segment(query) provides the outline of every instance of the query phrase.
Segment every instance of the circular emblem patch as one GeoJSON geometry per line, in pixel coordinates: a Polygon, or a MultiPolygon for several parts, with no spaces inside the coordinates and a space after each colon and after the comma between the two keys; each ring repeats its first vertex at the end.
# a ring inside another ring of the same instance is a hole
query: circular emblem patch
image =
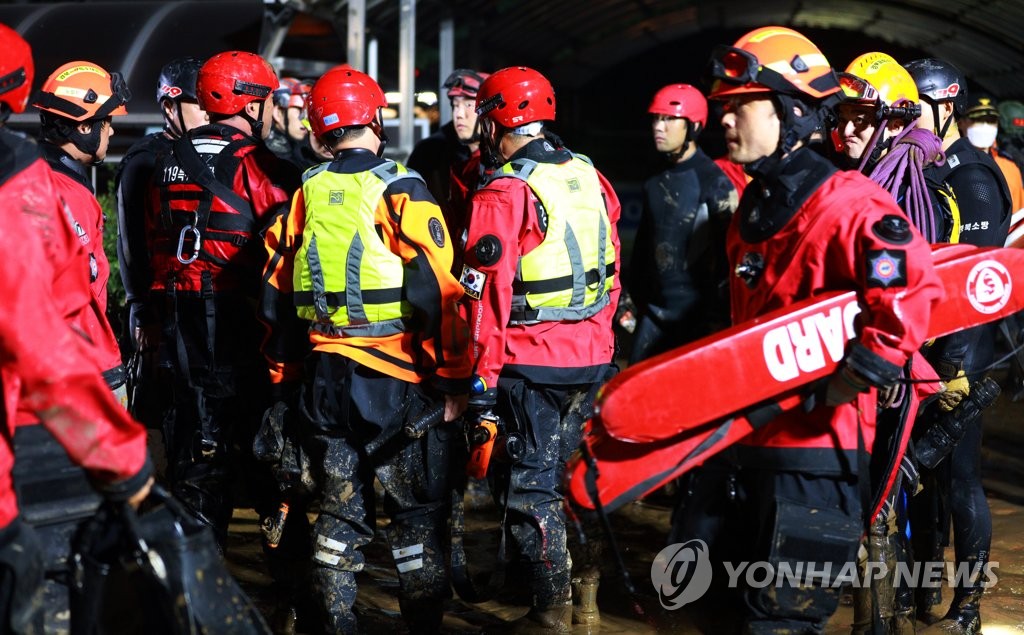
{"type": "Polygon", "coordinates": [[[880,280],[889,280],[895,275],[897,267],[893,261],[894,260],[881,258],[873,262],[875,276],[880,280]]]}
{"type": "Polygon", "coordinates": [[[966,286],[966,294],[972,306],[979,312],[985,314],[991,314],[1000,310],[1008,303],[1012,289],[1012,278],[1004,265],[994,260],[985,260],[975,265],[971,270],[968,276],[966,286]]]}
{"type": "Polygon", "coordinates": [[[445,235],[444,228],[440,220],[436,218],[429,218],[428,225],[429,232],[433,240],[438,247],[444,247],[445,241],[445,235]]]}

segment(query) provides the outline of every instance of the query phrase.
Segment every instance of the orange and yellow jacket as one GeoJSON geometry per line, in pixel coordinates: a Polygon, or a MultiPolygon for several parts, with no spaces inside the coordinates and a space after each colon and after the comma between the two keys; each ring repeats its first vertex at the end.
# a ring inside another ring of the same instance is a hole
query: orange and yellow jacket
{"type": "Polygon", "coordinates": [[[268,330],[263,349],[270,368],[272,382],[279,384],[299,381],[304,357],[311,350],[342,355],[388,376],[415,383],[427,382],[445,394],[466,394],[472,373],[468,327],[457,306],[464,289],[450,272],[454,249],[440,210],[419,175],[363,149],[342,150],[335,161],[308,169],[288,211],[276,216],[264,234],[268,260],[265,270],[260,315],[268,330]]]}

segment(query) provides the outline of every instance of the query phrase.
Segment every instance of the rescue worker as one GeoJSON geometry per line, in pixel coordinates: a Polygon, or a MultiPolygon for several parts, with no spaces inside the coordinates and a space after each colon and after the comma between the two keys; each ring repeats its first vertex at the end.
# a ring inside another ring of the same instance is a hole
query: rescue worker
{"type": "MultiPolygon", "coordinates": [[[[980,475],[982,417],[978,417],[954,449],[950,458],[923,476],[926,489],[931,485],[934,498],[919,495],[911,501],[911,526],[919,529],[913,537],[915,561],[943,561],[942,547],[948,536],[948,517],[952,515],[956,565],[969,567],[972,573],[955,588],[953,600],[942,621],[936,625],[940,632],[977,633],[980,628],[980,601],[983,590],[982,570],[988,558],[992,531],[991,518],[980,475]]],[[[914,79],[924,105],[918,126],[933,130],[941,140],[947,161],[935,170],[936,177],[948,183],[956,199],[960,215],[959,242],[982,246],[1003,246],[1007,236],[1011,213],[1011,198],[1004,178],[993,160],[959,135],[955,118],[964,115],[968,102],[968,88],[963,74],[951,63],[936,59],[922,59],[906,63],[905,67],[914,79]]],[[[970,392],[970,382],[980,380],[994,359],[994,325],[985,325],[941,339],[927,354],[929,361],[942,379],[946,389],[935,406],[924,414],[924,419],[950,411],[970,392]]],[[[940,601],[941,587],[919,589],[917,609],[919,616],[931,622],[929,609],[940,601]]]]}
{"type": "Polygon", "coordinates": [[[547,127],[556,115],[555,93],[549,81],[534,69],[510,66],[487,77],[478,92],[476,104],[483,162],[495,170],[473,196],[462,280],[467,295],[476,369],[487,390],[470,398],[473,408],[492,408],[527,444],[522,458],[498,471],[492,465],[492,492],[507,502],[505,532],[526,578],[526,588],[532,597],[530,612],[510,628],[517,632],[566,632],[571,626],[570,558],[567,548],[561,484],[566,458],[578,447],[586,417],[597,389],[613,372],[614,337],[611,324],[619,294],[619,200],[610,184],[587,159],[568,150],[547,127]]]}
{"type": "MultiPolygon", "coordinates": [[[[407,162],[408,166],[422,175],[430,191],[442,209],[448,230],[456,244],[458,261],[464,242],[470,196],[479,183],[481,172],[478,129],[475,102],[480,86],[490,74],[470,69],[456,69],[448,76],[443,85],[451,105],[452,119],[436,132],[416,144],[407,162]]],[[[456,261],[456,273],[462,270],[456,261]]]]}
{"type": "Polygon", "coordinates": [[[639,311],[639,316],[629,360],[631,364],[697,339],[728,325],[728,269],[725,259],[725,232],[738,201],[735,187],[725,174],[696,144],[707,120],[707,102],[698,89],[686,84],[671,84],[659,89],[647,110],[652,116],[652,130],[656,149],[665,157],[671,167],[643,183],[643,208],[626,285],[639,311]]]}
{"type": "Polygon", "coordinates": [[[924,340],[930,312],[942,294],[931,264],[930,248],[885,191],[857,172],[841,172],[808,145],[842,91],[837,77],[818,47],[797,31],[771,25],[748,32],[733,45],[716,48],[708,68],[713,82],[708,97],[723,102],[722,124],[730,160],[743,164],[753,180],[746,188],[729,231],[727,250],[734,272],[730,280],[732,321],[738,324],[815,295],[834,290],[855,290],[862,308],[857,341],[848,346],[840,368],[827,382],[824,398],[813,408],[784,412],[735,446],[738,466],[727,495],[731,501],[720,552],[710,552],[715,561],[815,564],[824,576],[808,576],[801,584],[781,579],[759,589],[741,582],[725,613],[716,617],[739,620],[738,630],[754,633],[820,633],[837,606],[839,590],[833,583],[843,564],[853,561],[864,525],[858,480],[865,477],[866,450],[872,446],[877,388],[891,384],[906,361],[924,340]]]}
{"type": "MultiPolygon", "coordinates": [[[[66,321],[92,341],[90,370],[101,372],[123,406],[127,397],[126,376],[117,340],[106,314],[109,264],[103,248],[104,215],[93,191],[88,167],[103,160],[108,148],[112,116],[125,114],[124,103],[129,96],[121,78],[89,62],[72,62],[57,69],[44,83],[32,104],[40,110],[42,155],[50,166],[53,190],[59,202],[53,208],[61,216],[45,219],[49,226],[38,226],[47,256],[53,266],[53,287],[60,294],[56,300],[66,321]],[[79,287],[80,276],[84,276],[89,286],[79,287]]],[[[58,440],[43,426],[33,425],[40,420],[36,413],[24,408],[10,410],[18,427],[14,437],[15,452],[23,459],[16,464],[15,477],[24,519],[38,528],[45,544],[56,546],[47,550],[46,567],[55,581],[66,567],[69,548],[68,539],[82,520],[92,514],[100,500],[88,486],[82,471],[72,467],[58,440]]],[[[51,580],[46,587],[46,627],[55,631],[67,626],[67,587],[51,580]]]]}
{"type": "Polygon", "coordinates": [[[915,120],[920,109],[916,87],[908,73],[890,56],[884,53],[872,52],[856,57],[843,72],[838,74],[843,91],[843,100],[835,106],[836,124],[834,140],[838,150],[846,160],[842,167],[858,170],[869,175],[882,156],[888,151],[897,137],[915,120]]]}
{"type": "Polygon", "coordinates": [[[65,210],[88,254],[87,266],[94,301],[90,316],[79,323],[85,334],[97,344],[97,355],[101,357],[104,376],[123,404],[126,400],[125,373],[117,340],[107,316],[107,283],[110,272],[109,262],[103,248],[104,215],[93,189],[89,167],[105,160],[113,130],[112,117],[128,114],[125,105],[131,95],[122,77],[117,73],[112,74],[92,62],[74,61],[61,66],[48,77],[32,103],[40,112],[40,149],[54,173],[54,184],[57,194],[66,204],[65,210]]]}
{"type": "Polygon", "coordinates": [[[964,114],[957,120],[961,136],[967,138],[974,147],[992,157],[1006,180],[1011,196],[1013,213],[1024,209],[1024,185],[1020,169],[1011,156],[1001,150],[996,143],[999,130],[999,112],[995,99],[983,94],[979,94],[971,97],[964,114]]]}
{"type": "Polygon", "coordinates": [[[203,61],[190,56],[173,60],[162,67],[157,83],[156,97],[165,121],[163,130],[146,136],[131,146],[119,164],[114,183],[117,204],[118,222],[117,256],[128,309],[128,331],[135,353],[129,367],[131,387],[128,403],[133,415],[143,421],[150,431],[153,452],[161,472],[167,467],[161,431],[165,409],[171,404],[161,403],[156,351],[160,333],[154,318],[154,309],[149,302],[153,276],[151,259],[146,240],[146,206],[157,156],[171,151],[171,144],[187,131],[208,123],[209,118],[199,105],[196,90],[196,78],[203,61]],[[149,325],[145,332],[140,326],[144,324],[149,325]]]}
{"type": "Polygon", "coordinates": [[[1024,103],[1016,100],[1003,100],[998,104],[999,118],[999,128],[997,136],[998,146],[1010,156],[1024,173],[1024,103]]]}
{"type": "MultiPolygon", "coordinates": [[[[927,180],[926,175],[942,157],[940,138],[914,124],[920,113],[919,96],[912,76],[886,53],[870,52],[856,57],[839,76],[844,98],[834,109],[839,123],[836,137],[845,165],[855,166],[886,189],[926,240],[933,243],[950,241],[953,216],[947,213],[939,201],[952,201],[945,185],[927,180]]],[[[879,390],[878,415],[871,465],[871,497],[884,496],[884,503],[877,517],[873,520],[861,550],[861,572],[872,572],[869,584],[854,586],[854,622],[852,632],[856,635],[873,632],[876,625],[891,635],[905,635],[915,631],[914,591],[908,582],[896,576],[897,562],[909,567],[910,546],[907,537],[906,498],[917,493],[916,469],[908,465],[909,459],[893,465],[898,443],[906,438],[903,431],[913,425],[921,397],[916,390],[929,384],[906,385],[897,381],[879,390]]],[[[922,358],[916,357],[902,374],[915,378],[934,377],[934,371],[922,358]]]]}
{"type": "Polygon", "coordinates": [[[453,428],[442,423],[415,440],[402,433],[403,425],[415,421],[434,402],[443,402],[443,420],[454,421],[464,410],[472,371],[466,324],[456,308],[463,290],[450,271],[454,251],[439,209],[420,177],[396,162],[381,158],[386,140],[380,111],[387,104],[382,90],[370,76],[349,67],[329,70],[313,85],[308,108],[313,134],[334,153],[334,160],[307,171],[288,211],[276,217],[265,235],[269,260],[264,277],[262,319],[270,327],[265,347],[273,381],[289,394],[304,377],[299,400],[300,439],[309,455],[322,502],[315,525],[311,580],[326,633],[356,633],[356,577],[366,561],[361,549],[372,541],[375,531],[374,476],[384,489],[383,508],[392,520],[385,530],[398,573],[401,613],[412,633],[437,633],[450,592],[445,559],[448,512],[447,451],[453,428]]]}
{"type": "Polygon", "coordinates": [[[29,239],[22,233],[7,230],[0,235],[0,249],[9,260],[0,270],[0,287],[5,299],[0,311],[0,378],[4,398],[3,439],[0,443],[0,633],[44,633],[44,611],[53,607],[42,602],[44,545],[53,549],[22,519],[11,473],[15,459],[15,411],[31,414],[40,428],[53,435],[66,451],[66,457],[87,471],[90,483],[108,499],[137,505],[147,494],[152,483],[151,468],[146,452],[145,432],[113,398],[95,363],[96,345],[83,335],[69,314],[73,297],[86,307],[92,299],[88,270],[73,259],[67,269],[52,256],[69,250],[85,252],[73,231],[53,184],[54,176],[33,142],[8,130],[4,124],[10,115],[24,112],[33,80],[34,68],[30,45],[14,30],[0,23],[0,76],[7,78],[0,87],[0,154],[6,158],[0,171],[0,214],[6,227],[36,227],[46,242],[29,239]]]}
{"type": "MultiPolygon", "coordinates": [[[[223,546],[232,512],[232,464],[249,459],[252,439],[270,395],[259,352],[261,333],[255,308],[264,260],[258,233],[276,211],[286,205],[291,192],[298,186],[294,167],[276,158],[260,143],[270,130],[272,92],[279,84],[271,65],[255,54],[230,50],[213,56],[200,67],[197,78],[198,105],[208,113],[211,123],[190,130],[157,157],[146,219],[147,245],[151,259],[152,281],[148,303],[153,309],[152,323],[161,329],[159,361],[174,377],[165,387],[174,406],[166,414],[163,428],[169,458],[168,477],[172,490],[200,520],[210,525],[223,546]],[[234,447],[247,449],[236,456],[234,447]]],[[[261,509],[266,502],[257,499],[257,510],[262,516],[274,512],[276,505],[261,509]]],[[[257,476],[249,473],[245,482],[252,486],[257,476]]]]}
{"type": "Polygon", "coordinates": [[[273,123],[270,134],[265,141],[268,148],[278,157],[294,164],[298,169],[303,170],[319,163],[323,160],[315,154],[309,142],[309,131],[302,122],[305,111],[305,101],[311,89],[312,83],[290,77],[283,77],[273,95],[273,123]]]}
{"type": "Polygon", "coordinates": [[[932,132],[916,125],[921,109],[917,88],[911,75],[888,54],[871,51],[856,58],[839,77],[844,93],[843,99],[834,109],[838,125],[833,138],[841,155],[840,167],[854,167],[887,189],[925,239],[932,243],[956,242],[959,236],[958,211],[950,188],[935,171],[944,156],[941,150],[941,140],[932,132]]]}
{"type": "Polygon", "coordinates": [[[192,57],[174,59],[162,67],[157,84],[157,101],[160,106],[164,121],[163,130],[148,135],[131,146],[120,163],[115,178],[115,188],[118,210],[118,256],[121,276],[129,309],[129,329],[134,347],[144,350],[155,347],[160,333],[144,333],[140,327],[142,323],[152,324],[152,317],[142,317],[153,309],[145,305],[152,283],[151,259],[146,244],[145,221],[145,209],[157,154],[170,151],[173,141],[188,131],[208,123],[209,119],[205,111],[198,104],[196,81],[203,60],[192,57]]]}

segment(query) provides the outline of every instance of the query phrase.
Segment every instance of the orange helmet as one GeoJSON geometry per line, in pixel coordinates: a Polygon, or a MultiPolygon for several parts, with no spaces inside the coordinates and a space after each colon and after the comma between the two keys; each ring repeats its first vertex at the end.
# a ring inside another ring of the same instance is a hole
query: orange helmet
{"type": "Polygon", "coordinates": [[[20,113],[24,111],[29,95],[34,74],[34,66],[30,46],[17,32],[4,24],[0,24],[0,103],[5,104],[15,113],[20,113]]]}
{"type": "Polygon", "coordinates": [[[131,98],[130,90],[119,73],[109,73],[97,64],[86,61],[73,61],[60,66],[47,78],[32,105],[46,112],[79,122],[128,114],[125,105],[131,98]]]}
{"type": "Polygon", "coordinates": [[[733,95],[751,93],[783,93],[799,98],[809,98],[819,101],[840,91],[839,81],[825,56],[809,39],[794,30],[779,26],[767,26],[747,33],[732,46],[719,46],[714,50],[709,66],[710,79],[713,80],[709,98],[720,99],[733,95]]]}

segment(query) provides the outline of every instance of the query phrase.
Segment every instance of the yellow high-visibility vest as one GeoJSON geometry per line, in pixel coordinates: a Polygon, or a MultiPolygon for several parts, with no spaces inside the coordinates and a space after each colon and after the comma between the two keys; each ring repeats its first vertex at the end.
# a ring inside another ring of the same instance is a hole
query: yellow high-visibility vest
{"type": "Polygon", "coordinates": [[[541,202],[543,209],[538,210],[541,226],[546,228],[544,239],[533,251],[520,257],[516,278],[513,284],[513,304],[510,323],[526,323],[548,321],[578,321],[593,316],[607,305],[616,273],[615,251],[611,236],[612,229],[597,173],[587,157],[574,154],[571,160],[562,164],[540,163],[527,159],[517,159],[505,164],[491,178],[509,177],[522,179],[528,184],[541,202]]]}
{"type": "Polygon", "coordinates": [[[404,268],[401,258],[390,251],[375,224],[376,209],[389,184],[401,178],[420,178],[398,163],[389,160],[375,169],[355,174],[342,174],[331,171],[329,162],[307,170],[302,185],[306,211],[302,242],[296,253],[293,273],[294,299],[299,317],[313,322],[313,328],[327,333],[348,336],[382,336],[402,332],[407,318],[412,316],[412,306],[403,299],[404,268]]]}

